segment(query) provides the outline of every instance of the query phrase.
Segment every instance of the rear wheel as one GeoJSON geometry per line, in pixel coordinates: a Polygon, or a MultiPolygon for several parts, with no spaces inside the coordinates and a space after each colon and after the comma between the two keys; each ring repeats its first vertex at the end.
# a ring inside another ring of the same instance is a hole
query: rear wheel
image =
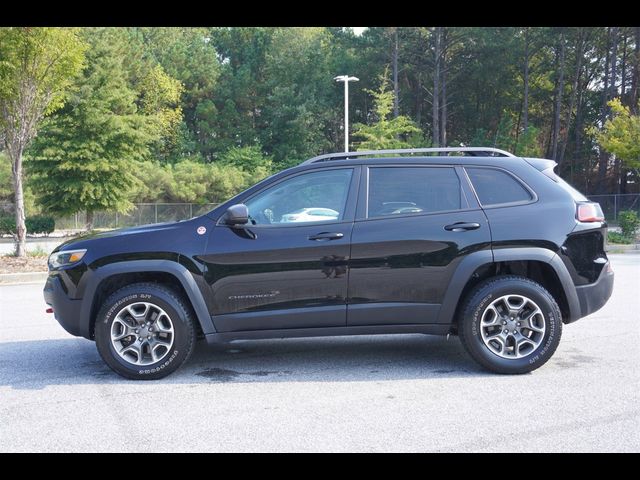
{"type": "Polygon", "coordinates": [[[459,320],[459,336],[468,353],[482,366],[497,373],[514,374],[527,373],[543,365],[553,355],[560,341],[562,326],[561,312],[553,296],[541,285],[524,277],[512,276],[501,276],[484,281],[474,288],[465,301],[459,320]]]}
{"type": "Polygon", "coordinates": [[[131,379],[157,379],[165,377],[181,366],[191,355],[195,341],[195,330],[192,315],[180,295],[165,286],[148,283],[139,283],[122,288],[111,295],[104,303],[97,317],[95,328],[96,345],[103,360],[118,374],[131,379]]]}

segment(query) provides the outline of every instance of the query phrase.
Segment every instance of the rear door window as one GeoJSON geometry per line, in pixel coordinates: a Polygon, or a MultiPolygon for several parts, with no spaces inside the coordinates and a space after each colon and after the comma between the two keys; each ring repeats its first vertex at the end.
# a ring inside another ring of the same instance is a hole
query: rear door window
{"type": "Polygon", "coordinates": [[[456,210],[463,208],[463,202],[460,181],[453,167],[400,167],[369,167],[368,211],[367,216],[371,218],[400,215],[419,214],[456,210]]]}

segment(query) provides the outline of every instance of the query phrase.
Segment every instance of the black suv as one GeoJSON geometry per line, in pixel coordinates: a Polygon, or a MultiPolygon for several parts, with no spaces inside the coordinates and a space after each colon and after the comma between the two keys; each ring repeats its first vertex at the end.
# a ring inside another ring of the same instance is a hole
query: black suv
{"type": "Polygon", "coordinates": [[[95,340],[101,357],[115,372],[132,379],[157,379],[170,374],[188,359],[198,337],[214,342],[250,339],[392,333],[457,334],[471,356],[485,368],[501,373],[526,373],[544,364],[558,347],[563,323],[571,323],[601,308],[612,294],[613,273],[605,251],[607,228],[599,204],[591,202],[553,173],[555,161],[520,157],[493,148],[463,147],[342,153],[319,156],[267,178],[205,215],[181,222],[150,225],[87,236],[62,244],[51,254],[44,296],[61,325],[71,334],[95,340]]]}

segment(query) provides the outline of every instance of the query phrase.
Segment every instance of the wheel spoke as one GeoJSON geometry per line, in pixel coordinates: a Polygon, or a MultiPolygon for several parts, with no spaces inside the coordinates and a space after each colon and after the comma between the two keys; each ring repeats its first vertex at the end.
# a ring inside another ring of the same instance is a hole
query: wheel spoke
{"type": "Polygon", "coordinates": [[[111,328],[111,338],[113,342],[118,342],[127,337],[134,334],[134,329],[129,325],[121,318],[115,318],[111,328]]]}
{"type": "Polygon", "coordinates": [[[170,323],[171,322],[167,322],[169,318],[166,314],[162,313],[156,319],[154,323],[154,327],[156,328],[159,333],[172,333],[173,329],[170,323]]]}
{"type": "Polygon", "coordinates": [[[539,343],[533,342],[532,340],[525,336],[520,335],[516,340],[516,356],[521,357],[519,356],[523,356],[521,352],[522,347],[526,345],[531,345],[532,348],[531,351],[535,350],[539,343]]]}
{"type": "Polygon", "coordinates": [[[137,364],[141,364],[142,360],[142,352],[140,343],[136,341],[131,344],[122,348],[119,352],[120,356],[124,358],[132,363],[137,364]],[[136,361],[132,362],[125,356],[129,352],[133,352],[136,356],[136,361]]]}
{"type": "Polygon", "coordinates": [[[172,341],[159,338],[155,338],[152,344],[154,347],[155,348],[157,346],[163,346],[167,348],[171,347],[172,341]]]}
{"type": "Polygon", "coordinates": [[[537,326],[534,322],[536,319],[538,315],[542,315],[542,313],[539,309],[527,317],[525,321],[525,327],[530,330],[536,333],[544,333],[544,326],[542,327],[537,326]]]}
{"type": "Polygon", "coordinates": [[[485,311],[482,318],[482,323],[483,327],[489,327],[496,326],[501,324],[501,316],[495,307],[496,306],[490,305],[485,311]]]}
{"type": "Polygon", "coordinates": [[[505,298],[505,303],[508,307],[510,311],[515,312],[513,313],[520,311],[526,302],[526,300],[522,297],[514,295],[510,295],[505,298]],[[515,303],[512,301],[515,300],[515,303]]]}
{"type": "Polygon", "coordinates": [[[150,308],[150,304],[146,303],[136,303],[126,307],[127,312],[139,323],[143,323],[146,319],[146,316],[150,308]],[[142,306],[144,309],[140,311],[142,306]]]}
{"type": "Polygon", "coordinates": [[[496,343],[498,343],[499,347],[498,351],[496,352],[500,354],[504,352],[506,348],[506,341],[504,335],[501,334],[490,337],[489,340],[490,344],[490,348],[496,351],[495,344],[496,343]]]}

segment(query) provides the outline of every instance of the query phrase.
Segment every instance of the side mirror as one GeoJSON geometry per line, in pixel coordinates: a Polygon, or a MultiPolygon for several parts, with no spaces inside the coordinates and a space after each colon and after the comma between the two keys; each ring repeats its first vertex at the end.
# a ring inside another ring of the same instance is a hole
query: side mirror
{"type": "Polygon", "coordinates": [[[233,226],[238,226],[247,224],[249,221],[249,215],[247,206],[243,204],[236,204],[229,207],[226,211],[224,221],[226,225],[233,226]]]}

